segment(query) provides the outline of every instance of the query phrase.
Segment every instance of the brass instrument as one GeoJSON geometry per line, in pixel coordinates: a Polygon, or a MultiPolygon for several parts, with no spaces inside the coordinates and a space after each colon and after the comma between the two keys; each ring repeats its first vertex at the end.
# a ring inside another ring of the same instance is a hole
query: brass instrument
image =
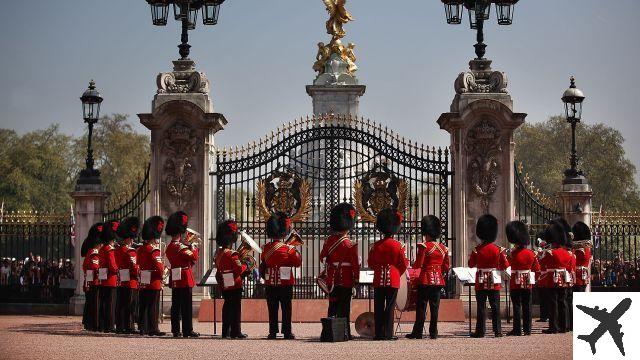
{"type": "Polygon", "coordinates": [[[238,253],[239,257],[242,262],[247,263],[248,268],[247,271],[252,272],[257,266],[257,261],[254,257],[250,255],[251,252],[255,252],[259,254],[263,251],[258,244],[244,231],[240,231],[241,244],[237,247],[236,252],[238,253]]]}
{"type": "Polygon", "coordinates": [[[294,229],[293,228],[285,241],[286,244],[292,246],[300,246],[304,245],[304,243],[301,237],[298,232],[294,229]]]}
{"type": "Polygon", "coordinates": [[[202,243],[201,234],[194,230],[190,228],[186,228],[185,242],[191,245],[196,247],[201,245],[200,244],[202,243]]]}

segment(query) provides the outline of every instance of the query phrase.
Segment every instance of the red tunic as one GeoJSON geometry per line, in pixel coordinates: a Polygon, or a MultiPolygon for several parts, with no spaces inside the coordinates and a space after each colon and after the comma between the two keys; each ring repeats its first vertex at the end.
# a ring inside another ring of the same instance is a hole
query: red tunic
{"type": "Polygon", "coordinates": [[[89,286],[97,286],[101,283],[98,279],[99,259],[99,251],[97,247],[89,250],[84,258],[82,267],[85,275],[85,283],[83,288],[87,291],[89,286]],[[94,273],[90,279],[87,273],[89,269],[94,273]]]}
{"type": "Polygon", "coordinates": [[[525,247],[515,247],[510,252],[508,259],[512,272],[510,282],[510,290],[527,289],[531,289],[533,285],[530,280],[530,274],[539,272],[540,268],[536,255],[533,251],[525,247]]]}
{"type": "Polygon", "coordinates": [[[565,272],[572,267],[573,258],[569,251],[563,248],[556,248],[548,249],[543,252],[539,261],[541,270],[537,286],[545,288],[568,287],[570,282],[566,281],[565,272]]]}
{"type": "Polygon", "coordinates": [[[320,262],[326,261],[327,265],[327,285],[330,287],[334,285],[345,287],[353,287],[359,278],[360,266],[359,262],[357,244],[351,242],[348,236],[335,235],[331,235],[326,240],[320,254],[320,262]],[[328,252],[333,248],[331,254],[328,252]]]}
{"type": "Polygon", "coordinates": [[[139,288],[149,290],[161,290],[162,286],[162,280],[164,268],[164,264],[163,264],[160,250],[152,245],[148,243],[140,247],[137,251],[137,260],[139,265],[141,277],[140,278],[139,288]],[[143,284],[142,281],[145,271],[151,271],[150,284],[143,284]]]}
{"type": "Polygon", "coordinates": [[[275,240],[268,243],[263,246],[263,251],[261,255],[261,261],[264,261],[266,265],[265,284],[272,286],[287,286],[295,284],[295,279],[292,267],[300,267],[302,263],[301,254],[293,247],[277,240],[275,240]]]}
{"type": "Polygon", "coordinates": [[[197,247],[190,247],[176,240],[171,242],[167,247],[165,254],[171,266],[172,272],[170,286],[172,288],[185,288],[187,287],[192,288],[195,286],[195,282],[192,268],[198,259],[199,257],[199,252],[197,247]],[[173,270],[178,268],[181,268],[180,280],[174,280],[173,275],[173,270]]]}
{"type": "Polygon", "coordinates": [[[493,282],[491,274],[492,271],[505,271],[509,266],[509,262],[506,256],[506,249],[496,245],[493,243],[482,243],[475,248],[472,252],[469,259],[469,267],[477,268],[475,284],[475,290],[501,290],[501,282],[497,283],[493,282]]]}
{"type": "Polygon", "coordinates": [[[217,271],[216,276],[218,283],[223,290],[233,290],[242,288],[242,274],[247,270],[247,266],[241,262],[238,253],[230,249],[221,249],[216,255],[215,260],[217,271]],[[233,283],[234,284],[225,286],[225,277],[230,280],[232,279],[233,283]]]}
{"type": "Polygon", "coordinates": [[[418,284],[434,286],[445,286],[445,279],[443,275],[449,271],[450,267],[450,259],[447,247],[440,243],[433,241],[429,241],[427,242],[418,244],[418,252],[416,258],[412,267],[415,269],[420,269],[420,274],[417,280],[418,284]]]}
{"type": "Polygon", "coordinates": [[[572,250],[576,258],[576,272],[575,285],[582,286],[589,284],[589,270],[591,259],[591,247],[585,247],[579,248],[572,250]]]}
{"type": "Polygon", "coordinates": [[[106,287],[116,287],[118,279],[118,267],[116,263],[115,256],[115,249],[114,245],[110,244],[101,247],[99,251],[99,269],[107,269],[107,280],[100,280],[100,285],[106,287]]]}
{"type": "Polygon", "coordinates": [[[124,269],[128,269],[129,273],[130,281],[124,281],[120,280],[119,286],[127,288],[136,289],[138,288],[138,283],[137,279],[139,274],[139,267],[137,263],[137,255],[136,250],[130,247],[126,246],[120,246],[115,250],[115,254],[116,261],[119,271],[124,269]]]}
{"type": "Polygon", "coordinates": [[[374,278],[373,287],[386,287],[399,288],[400,284],[400,277],[406,270],[408,265],[408,261],[405,254],[404,246],[398,241],[389,237],[375,242],[371,247],[368,256],[368,266],[374,270],[374,278]]]}

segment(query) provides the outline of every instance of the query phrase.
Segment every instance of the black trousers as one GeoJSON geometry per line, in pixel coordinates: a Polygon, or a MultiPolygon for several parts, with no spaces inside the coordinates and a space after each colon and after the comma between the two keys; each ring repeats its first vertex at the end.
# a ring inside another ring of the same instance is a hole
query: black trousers
{"type": "Polygon", "coordinates": [[[292,318],[292,306],[293,286],[266,286],[266,291],[265,289],[269,316],[269,334],[274,335],[278,333],[278,311],[280,306],[282,310],[282,332],[284,335],[288,335],[292,334],[291,320],[292,318]]]}
{"type": "Polygon", "coordinates": [[[566,302],[567,292],[566,288],[548,288],[549,300],[549,330],[563,332],[567,331],[567,322],[568,318],[567,311],[567,300],[566,302]]]}
{"type": "Polygon", "coordinates": [[[173,288],[172,291],[171,320],[171,330],[174,335],[180,333],[180,323],[182,320],[182,334],[189,334],[193,332],[192,317],[193,317],[192,304],[192,288],[188,287],[182,288],[173,288]]]}
{"type": "Polygon", "coordinates": [[[495,334],[501,333],[500,308],[500,303],[499,299],[500,295],[500,290],[476,290],[477,314],[476,333],[483,336],[486,332],[486,327],[485,323],[486,319],[486,303],[488,299],[491,309],[493,330],[495,334]]]}
{"type": "Polygon", "coordinates": [[[129,332],[134,330],[134,316],[133,289],[126,287],[117,287],[116,314],[116,330],[121,331],[129,332]]]}
{"type": "Polygon", "coordinates": [[[543,320],[548,320],[549,316],[549,290],[548,288],[544,288],[538,287],[536,289],[539,301],[540,313],[540,319],[543,320]]]}
{"type": "Polygon", "coordinates": [[[114,327],[115,316],[114,312],[115,298],[115,287],[109,287],[103,286],[99,288],[99,330],[105,332],[110,332],[115,330],[114,327]]]}
{"type": "Polygon", "coordinates": [[[375,339],[391,339],[394,334],[394,313],[396,302],[398,289],[390,287],[376,287],[374,290],[374,307],[375,329],[375,339]]]}
{"type": "Polygon", "coordinates": [[[85,330],[93,331],[97,331],[99,327],[98,316],[99,312],[98,305],[99,304],[98,297],[98,288],[95,286],[89,286],[85,295],[85,304],[83,314],[83,322],[85,330]]]}
{"type": "Polygon", "coordinates": [[[531,304],[532,296],[531,289],[514,289],[510,291],[510,296],[513,306],[513,331],[519,334],[523,332],[526,334],[531,334],[532,320],[532,309],[531,304]]]}
{"type": "Polygon", "coordinates": [[[350,323],[351,301],[353,288],[349,287],[335,286],[329,296],[328,317],[347,318],[347,335],[351,337],[350,327],[350,323]]]}
{"type": "Polygon", "coordinates": [[[575,285],[573,288],[573,292],[585,292],[586,290],[587,285],[575,285]]]}
{"type": "Polygon", "coordinates": [[[570,288],[566,288],[566,295],[565,299],[566,315],[567,316],[566,323],[566,330],[571,331],[573,330],[573,291],[574,291],[572,287],[568,287],[570,288]]]}
{"type": "Polygon", "coordinates": [[[139,291],[139,306],[140,318],[139,329],[142,334],[147,334],[159,331],[158,325],[159,313],[159,309],[158,309],[160,297],[160,290],[154,290],[144,289],[139,291]]]}
{"type": "Polygon", "coordinates": [[[222,295],[224,299],[224,303],[222,309],[222,336],[224,337],[241,335],[241,313],[242,293],[242,289],[223,290],[222,295]]]}
{"type": "Polygon", "coordinates": [[[429,334],[432,336],[437,336],[438,332],[437,328],[440,298],[442,286],[432,286],[420,285],[418,288],[418,293],[416,305],[416,319],[413,328],[412,334],[417,335],[422,335],[424,330],[424,325],[426,318],[427,303],[429,304],[430,312],[430,319],[429,334]]]}

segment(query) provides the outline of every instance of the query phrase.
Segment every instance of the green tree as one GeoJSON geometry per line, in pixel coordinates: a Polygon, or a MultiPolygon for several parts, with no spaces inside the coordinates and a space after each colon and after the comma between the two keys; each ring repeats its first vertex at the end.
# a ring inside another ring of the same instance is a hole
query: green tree
{"type": "Polygon", "coordinates": [[[75,156],[71,146],[72,137],[61,133],[58,125],[52,125],[46,129],[30,132],[20,136],[14,130],[0,129],[0,185],[0,200],[4,202],[6,210],[10,211],[21,210],[53,212],[63,212],[68,211],[71,203],[69,193],[73,188],[75,156]]]}
{"type": "MultiPolygon", "coordinates": [[[[602,206],[602,210],[613,211],[640,209],[640,192],[635,180],[636,168],[626,156],[623,145],[624,139],[620,131],[600,123],[589,125],[579,123],[576,132],[577,148],[579,159],[579,169],[583,170],[594,192],[593,205],[596,211],[602,206]]],[[[515,133],[516,151],[516,162],[522,162],[525,170],[530,176],[535,185],[545,194],[552,195],[561,189],[564,170],[569,167],[569,159],[571,143],[570,126],[562,116],[552,116],[545,122],[522,125],[515,133]]]]}

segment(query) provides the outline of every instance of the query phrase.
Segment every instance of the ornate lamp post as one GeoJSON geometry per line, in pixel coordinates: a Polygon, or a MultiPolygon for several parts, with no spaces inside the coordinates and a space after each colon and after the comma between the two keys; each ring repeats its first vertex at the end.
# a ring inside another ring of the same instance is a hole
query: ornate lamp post
{"type": "Polygon", "coordinates": [[[486,44],[484,44],[484,22],[489,19],[490,15],[491,3],[495,4],[497,17],[497,21],[499,25],[511,25],[513,21],[514,6],[519,0],[442,0],[445,10],[446,19],[448,24],[461,24],[464,10],[466,8],[468,12],[469,22],[470,28],[477,31],[477,42],[474,46],[477,59],[484,59],[486,44]]]}
{"type": "Polygon", "coordinates": [[[565,105],[565,114],[567,121],[571,126],[571,145],[570,168],[564,171],[565,177],[562,184],[582,184],[587,182],[582,171],[578,169],[578,158],[576,148],[576,125],[581,121],[582,105],[585,97],[582,91],[575,86],[575,79],[572,75],[570,78],[570,87],[563,93],[562,100],[565,105]]]}
{"type": "Polygon", "coordinates": [[[98,90],[96,89],[94,80],[91,80],[87,89],[80,98],[82,105],[84,122],[88,124],[88,135],[87,150],[86,165],[85,169],[81,170],[78,181],[78,184],[99,184],[101,183],[99,170],[94,169],[94,164],[92,144],[92,137],[93,127],[99,118],[100,106],[103,100],[98,90]]]}
{"type": "Polygon", "coordinates": [[[182,25],[181,43],[178,47],[181,60],[188,60],[191,45],[188,44],[188,31],[195,29],[199,11],[202,15],[202,20],[204,25],[216,25],[217,23],[221,4],[226,0],[146,0],[150,5],[153,24],[157,26],[166,26],[169,14],[169,6],[173,5],[173,14],[175,20],[181,21],[182,25]]]}

